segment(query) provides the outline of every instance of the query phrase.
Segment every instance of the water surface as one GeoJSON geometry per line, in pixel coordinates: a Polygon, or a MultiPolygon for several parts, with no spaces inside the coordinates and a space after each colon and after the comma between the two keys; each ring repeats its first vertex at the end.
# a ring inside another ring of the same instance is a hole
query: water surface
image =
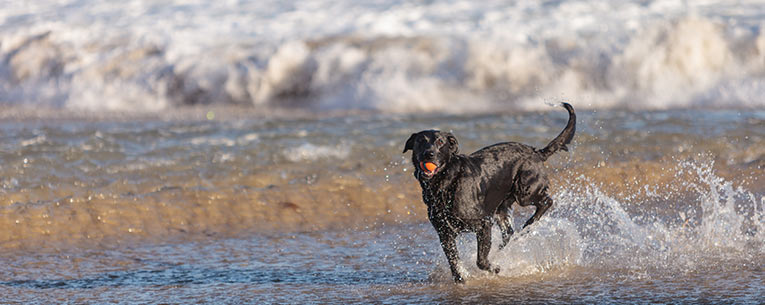
{"type": "MultiPolygon", "coordinates": [[[[498,276],[487,275],[475,267],[475,238],[468,233],[460,241],[461,264],[468,274],[467,285],[453,285],[436,236],[429,224],[407,154],[400,154],[408,134],[428,127],[454,131],[465,153],[496,142],[511,140],[542,147],[565,126],[565,112],[559,108],[552,112],[484,115],[403,115],[357,114],[268,118],[250,110],[217,110],[209,121],[206,110],[176,117],[71,118],[17,117],[0,122],[0,260],[0,293],[4,302],[35,303],[247,302],[258,303],[488,303],[511,302],[552,303],[693,303],[698,302],[763,303],[765,269],[764,207],[765,115],[761,112],[715,111],[581,111],[572,151],[558,153],[548,162],[555,206],[539,223],[520,234],[503,250],[492,249],[490,259],[503,268],[498,276]]],[[[516,206],[513,212],[516,229],[534,210],[516,206]]]]}

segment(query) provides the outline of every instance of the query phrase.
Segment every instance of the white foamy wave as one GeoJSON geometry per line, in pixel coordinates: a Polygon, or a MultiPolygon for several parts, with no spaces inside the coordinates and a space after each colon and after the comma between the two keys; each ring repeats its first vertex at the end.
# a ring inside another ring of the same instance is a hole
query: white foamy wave
{"type": "Polygon", "coordinates": [[[46,1],[7,3],[0,15],[0,102],[7,105],[59,107],[90,110],[162,111],[183,105],[220,104],[250,105],[259,108],[294,107],[316,110],[360,109],[393,112],[444,111],[453,112],[513,109],[548,109],[547,100],[569,99],[580,108],[666,109],[671,108],[765,108],[765,13],[765,6],[747,2],[709,1],[683,4],[675,1],[618,1],[570,0],[551,3],[532,0],[507,2],[416,2],[393,0],[371,3],[352,1],[301,0],[288,3],[272,1],[208,2],[129,1],[46,1]]]}

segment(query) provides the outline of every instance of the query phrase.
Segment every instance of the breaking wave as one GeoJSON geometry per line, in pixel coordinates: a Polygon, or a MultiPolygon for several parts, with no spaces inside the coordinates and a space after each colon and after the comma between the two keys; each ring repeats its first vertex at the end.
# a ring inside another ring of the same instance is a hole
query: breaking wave
{"type": "Polygon", "coordinates": [[[8,106],[61,108],[94,111],[112,110],[154,112],[194,105],[240,105],[259,109],[296,108],[312,111],[341,110],[367,110],[394,113],[430,111],[446,112],[548,109],[549,101],[563,98],[577,101],[580,109],[626,108],[631,109],[708,108],[761,109],[765,103],[765,36],[762,7],[727,2],[677,5],[656,1],[560,1],[553,3],[520,0],[505,4],[449,2],[428,3],[388,0],[374,4],[351,1],[303,1],[287,3],[268,1],[187,4],[130,2],[120,3],[41,1],[37,4],[12,3],[0,13],[0,103],[8,106]]]}

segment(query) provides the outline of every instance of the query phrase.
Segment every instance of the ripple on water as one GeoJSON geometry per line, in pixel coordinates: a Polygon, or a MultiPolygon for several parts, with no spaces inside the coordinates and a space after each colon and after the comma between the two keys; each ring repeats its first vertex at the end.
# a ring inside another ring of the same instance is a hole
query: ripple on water
{"type": "MultiPolygon", "coordinates": [[[[98,302],[160,298],[169,302],[197,300],[249,300],[265,302],[367,302],[425,303],[526,301],[551,303],[602,302],[718,302],[762,303],[764,242],[762,151],[763,130],[751,127],[763,121],[757,117],[711,118],[715,128],[691,117],[630,114],[628,120],[648,120],[637,128],[623,122],[622,114],[584,113],[572,153],[561,153],[549,161],[556,207],[525,234],[518,234],[507,249],[493,249],[490,258],[502,266],[500,276],[490,276],[476,269],[474,236],[467,236],[460,241],[462,264],[470,277],[466,286],[454,286],[433,230],[425,221],[425,210],[406,155],[400,154],[402,142],[413,130],[437,127],[456,131],[464,152],[507,139],[538,145],[552,138],[556,130],[532,133],[523,128],[534,124],[555,126],[559,119],[549,114],[435,118],[377,117],[347,120],[262,121],[248,118],[236,123],[165,121],[145,123],[63,123],[59,129],[37,121],[4,127],[0,143],[0,246],[4,263],[0,270],[0,294],[8,301],[51,303],[62,299],[98,302]],[[711,131],[701,135],[676,133],[683,128],[711,131]]],[[[528,217],[530,209],[514,209],[516,228],[528,217]]]]}

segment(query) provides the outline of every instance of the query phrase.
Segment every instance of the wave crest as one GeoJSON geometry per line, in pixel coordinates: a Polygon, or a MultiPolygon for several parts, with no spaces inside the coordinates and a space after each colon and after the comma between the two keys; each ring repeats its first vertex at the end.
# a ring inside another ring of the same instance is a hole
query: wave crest
{"type": "MultiPolygon", "coordinates": [[[[241,13],[231,6],[187,7],[200,15],[199,20],[191,20],[197,27],[183,28],[175,21],[156,22],[157,34],[149,30],[148,15],[120,21],[131,26],[100,22],[98,13],[93,10],[94,25],[86,26],[70,21],[35,21],[22,28],[0,29],[0,103],[33,107],[46,106],[91,110],[161,111],[187,105],[242,105],[259,108],[298,108],[313,111],[338,110],[369,110],[392,113],[437,112],[477,112],[548,109],[547,102],[563,98],[575,101],[579,109],[625,108],[630,109],[705,108],[763,108],[765,91],[765,34],[761,23],[751,22],[752,16],[732,11],[723,3],[713,4],[706,14],[680,14],[672,8],[632,7],[637,12],[620,18],[601,15],[634,3],[611,4],[616,7],[589,7],[575,20],[555,14],[581,6],[564,1],[553,7],[495,7],[484,3],[469,7],[483,26],[437,29],[444,16],[421,15],[421,24],[407,23],[406,12],[432,9],[462,17],[454,5],[398,7],[392,1],[390,10],[349,3],[338,4],[366,12],[369,16],[359,21],[342,14],[335,20],[343,30],[331,31],[288,23],[279,29],[280,15],[254,17],[253,23],[264,24],[275,32],[262,34],[215,28],[205,22],[211,9],[224,17],[220,21],[234,28],[241,13]],[[606,20],[598,26],[594,21],[601,17],[606,20]]],[[[35,15],[20,8],[9,8],[8,16],[35,15]]],[[[314,12],[319,16],[338,13],[330,10],[314,12]]]]}

